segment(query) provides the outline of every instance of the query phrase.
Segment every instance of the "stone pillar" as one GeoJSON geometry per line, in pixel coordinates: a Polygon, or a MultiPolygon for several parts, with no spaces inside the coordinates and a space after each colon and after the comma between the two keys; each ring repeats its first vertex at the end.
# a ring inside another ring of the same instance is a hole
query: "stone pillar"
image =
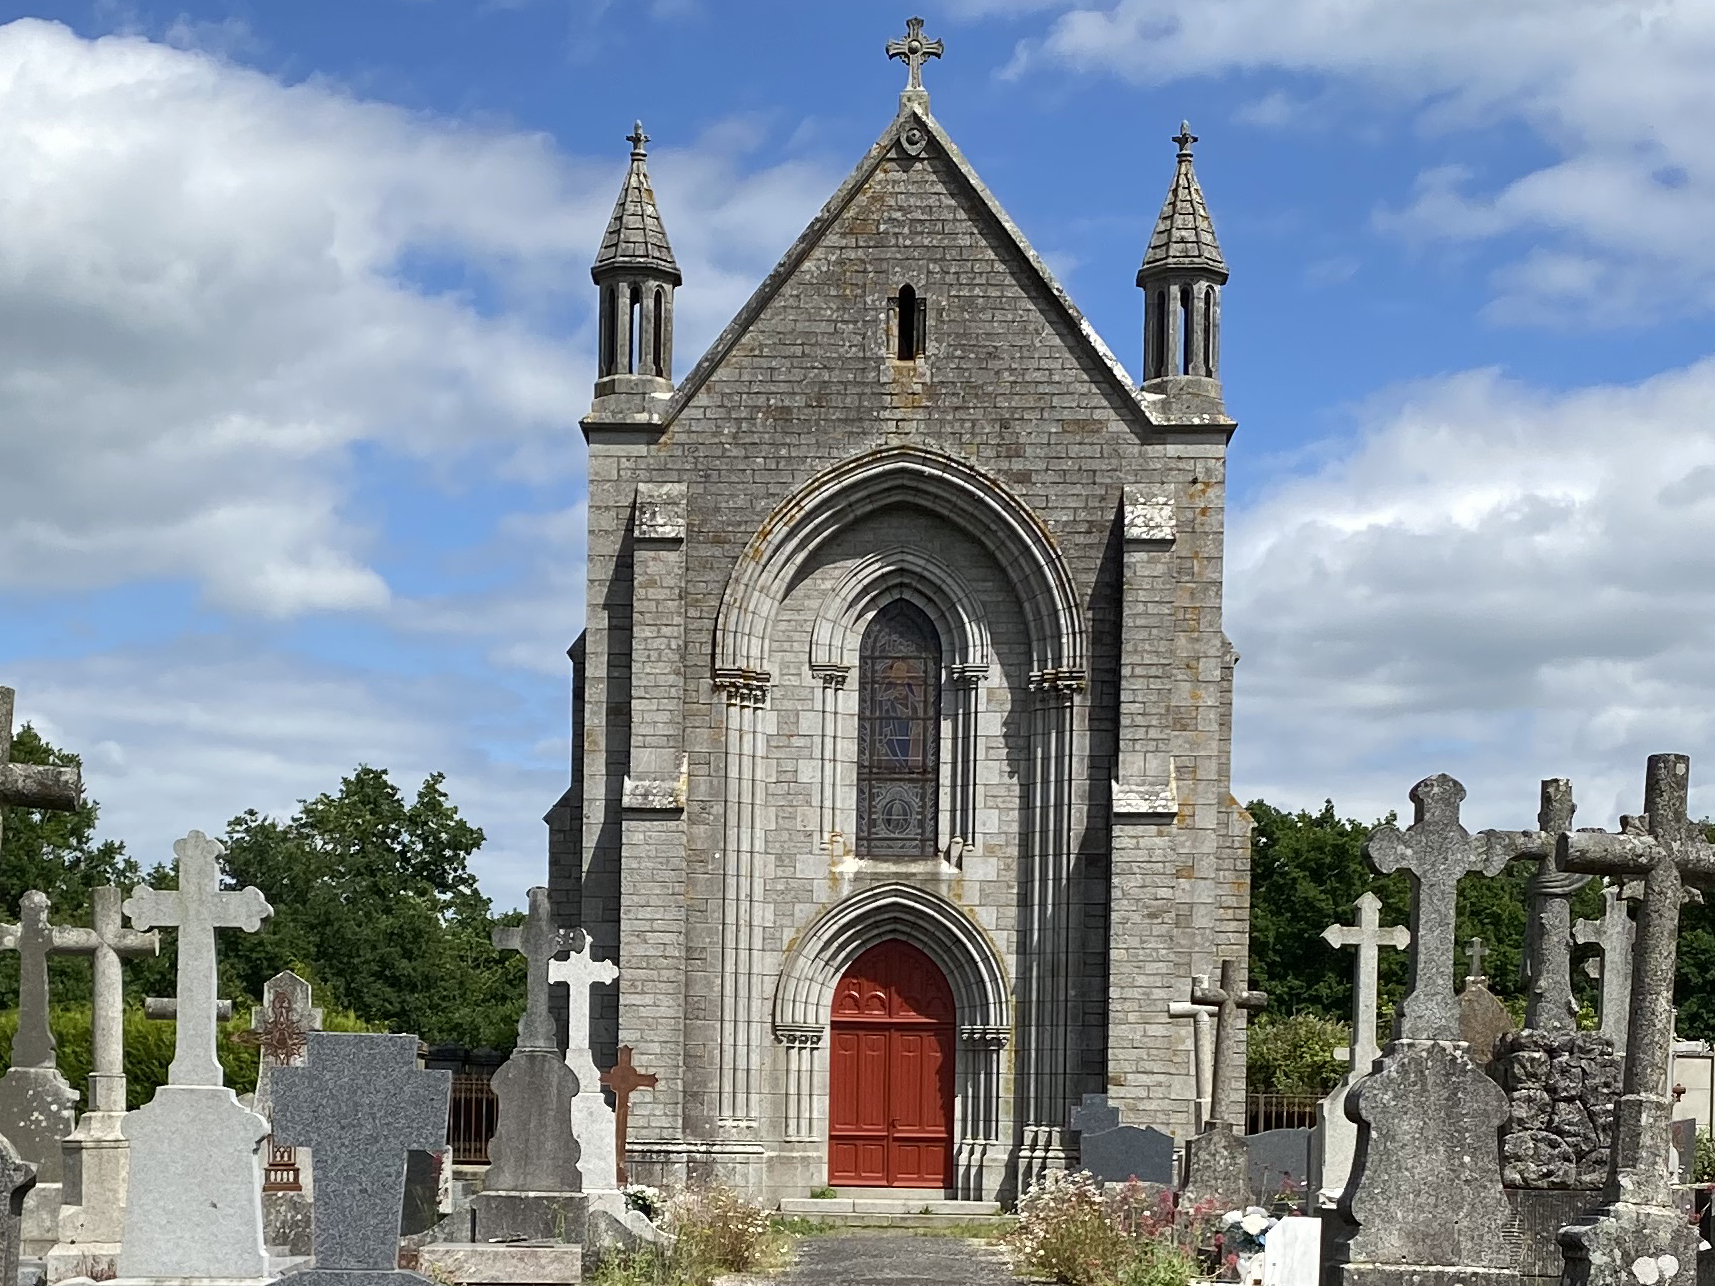
{"type": "Polygon", "coordinates": [[[721,858],[720,1017],[718,1056],[717,1125],[725,1135],[750,1135],[759,1124],[758,1061],[762,1041],[760,960],[766,888],[765,856],[761,836],[761,776],[765,768],[768,675],[748,672],[717,675],[717,685],[726,697],[724,752],[724,840],[721,858]]]}

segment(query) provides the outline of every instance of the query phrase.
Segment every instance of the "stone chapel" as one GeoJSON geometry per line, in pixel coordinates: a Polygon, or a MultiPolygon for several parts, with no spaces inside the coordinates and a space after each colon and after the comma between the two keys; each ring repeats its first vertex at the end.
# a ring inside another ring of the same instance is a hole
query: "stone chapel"
{"type": "Polygon", "coordinates": [[[621,973],[592,1013],[597,1062],[610,1067],[621,1044],[659,1083],[630,1102],[629,1159],[634,1181],[716,1178],[771,1200],[827,1185],[935,1190],[960,1199],[999,1200],[1077,1155],[1067,1115],[1085,1092],[1106,1092],[1128,1122],[1189,1134],[1195,1110],[1190,1025],[1169,1016],[1191,979],[1248,950],[1248,817],[1229,792],[1233,651],[1221,625],[1225,455],[1232,432],[1220,385],[1220,295],[1228,278],[1182,129],[1170,188],[1135,278],[1143,292],[1142,385],[1133,382],[931,113],[921,63],[941,51],[914,20],[888,51],[908,63],[908,86],[877,141],[695,367],[675,378],[673,309],[681,277],[648,176],[643,128],[592,270],[600,307],[598,378],[584,428],[589,456],[587,629],[573,646],[572,787],[548,816],[553,904],[621,973]]]}

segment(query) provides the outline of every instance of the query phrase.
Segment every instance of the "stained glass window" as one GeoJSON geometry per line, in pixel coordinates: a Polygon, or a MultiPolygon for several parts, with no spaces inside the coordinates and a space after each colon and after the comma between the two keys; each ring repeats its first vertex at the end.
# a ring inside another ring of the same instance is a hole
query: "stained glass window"
{"type": "Polygon", "coordinates": [[[860,652],[857,831],[859,857],[925,858],[935,856],[937,831],[941,648],[935,626],[918,607],[899,599],[876,613],[864,636],[860,652]]]}

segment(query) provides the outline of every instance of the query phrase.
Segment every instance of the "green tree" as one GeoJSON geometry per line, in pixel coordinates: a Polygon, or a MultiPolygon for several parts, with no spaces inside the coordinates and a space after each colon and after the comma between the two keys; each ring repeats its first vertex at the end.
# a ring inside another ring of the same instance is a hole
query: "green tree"
{"type": "MultiPolygon", "coordinates": [[[[27,890],[38,889],[49,896],[55,923],[89,924],[89,889],[109,884],[128,889],[140,880],[139,869],[118,840],[98,840],[95,835],[100,809],[87,795],[76,811],[62,812],[16,807],[0,808],[0,916],[15,920],[20,899],[27,890]]],[[[87,1003],[91,996],[91,972],[88,960],[55,958],[50,962],[50,983],[56,1003],[87,1003]]],[[[28,723],[14,737],[10,759],[21,764],[81,767],[81,757],[51,745],[28,723]]],[[[0,1009],[16,1007],[18,991],[17,954],[3,951],[0,955],[0,1009]]]]}

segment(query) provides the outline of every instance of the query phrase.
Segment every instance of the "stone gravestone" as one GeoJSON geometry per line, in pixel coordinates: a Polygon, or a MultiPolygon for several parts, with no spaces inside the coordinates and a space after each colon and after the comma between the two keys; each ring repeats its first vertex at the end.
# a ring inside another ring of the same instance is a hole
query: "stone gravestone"
{"type": "Polygon", "coordinates": [[[387,1282],[424,1284],[428,1279],[397,1268],[408,1150],[436,1152],[445,1146],[452,1073],[418,1069],[416,1035],[307,1033],[307,1057],[303,1064],[277,1066],[271,1073],[273,1137],[283,1145],[310,1148],[315,1168],[314,1267],[290,1278],[303,1286],[386,1286],[387,1282]]]}
{"type": "Polygon", "coordinates": [[[1470,1061],[1459,1033],[1460,1007],[1453,987],[1454,921],[1458,878],[1473,871],[1494,875],[1505,862],[1488,856],[1458,820],[1465,789],[1451,777],[1439,774],[1413,787],[1414,823],[1404,834],[1391,825],[1376,828],[1365,843],[1365,856],[1380,875],[1404,870],[1411,884],[1410,985],[1399,1011],[1399,1030],[1372,1072],[1351,1094],[1346,1109],[1360,1129],[1352,1174],[1340,1201],[1329,1274],[1331,1286],[1469,1286],[1477,1282],[1508,1286],[1517,1281],[1513,1255],[1503,1239],[1507,1211],[1500,1184],[1497,1132],[1508,1110],[1503,1091],[1470,1061]]]}
{"type": "Polygon", "coordinates": [[[20,1281],[19,1270],[23,1213],[28,1194],[35,1182],[35,1167],[23,1159],[7,1139],[0,1137],[0,1196],[6,1203],[0,1214],[0,1283],[12,1286],[20,1281]]]}
{"type": "Polygon", "coordinates": [[[585,1191],[618,1190],[614,1113],[600,1089],[600,1077],[590,1045],[590,987],[616,981],[620,971],[612,962],[593,960],[589,936],[578,930],[566,958],[548,962],[548,981],[567,985],[567,1047],[564,1060],[576,1078],[577,1092],[571,1106],[571,1126],[580,1150],[579,1167],[585,1191]]]}
{"type": "Polygon", "coordinates": [[[1238,962],[1230,958],[1221,962],[1221,986],[1192,987],[1191,1003],[1213,1006],[1218,1010],[1214,1062],[1214,1082],[1211,1088],[1213,1117],[1204,1131],[1186,1142],[1186,1174],[1182,1202],[1188,1208],[1210,1201],[1223,1210],[1246,1204],[1250,1188],[1247,1150],[1233,1123],[1223,1117],[1243,1088],[1243,1070],[1237,1051],[1239,1013],[1259,1010],[1266,1005],[1266,993],[1246,989],[1240,977],[1238,962]]]}
{"type": "Polygon", "coordinates": [[[1085,1094],[1080,1107],[1073,1109],[1070,1118],[1071,1129],[1079,1134],[1080,1168],[1102,1182],[1124,1183],[1134,1178],[1142,1182],[1171,1187],[1175,1183],[1174,1138],[1152,1127],[1144,1128],[1120,1124],[1119,1110],[1109,1105],[1105,1094],[1085,1094]]]}
{"type": "Polygon", "coordinates": [[[1459,1008],[1459,1036],[1467,1045],[1467,1054],[1478,1066],[1486,1068],[1492,1062],[1496,1048],[1501,1039],[1513,1031],[1512,1018],[1502,1002],[1489,990],[1482,963],[1485,950],[1482,938],[1472,938],[1468,944],[1469,970],[1458,994],[1459,1008]]]}
{"type": "Polygon", "coordinates": [[[0,948],[19,953],[20,989],[17,1031],[13,1042],[11,1067],[0,1080],[0,1132],[35,1170],[36,1181],[24,1203],[21,1253],[30,1258],[44,1257],[57,1242],[63,1171],[62,1142],[74,1132],[78,1094],[57,1069],[56,1043],[49,1029],[48,956],[81,950],[73,944],[71,929],[49,923],[49,898],[32,889],[21,896],[18,924],[0,925],[0,948]]]}
{"type": "Polygon", "coordinates": [[[1248,1160],[1247,1171],[1250,1194],[1258,1204],[1270,1205],[1278,1198],[1287,1198],[1297,1205],[1307,1197],[1311,1150],[1311,1129],[1298,1127],[1275,1129],[1247,1135],[1245,1139],[1248,1160]]]}
{"type": "MultiPolygon", "coordinates": [[[[1196,1109],[1194,1125],[1196,1130],[1201,1131],[1212,1116],[1211,1095],[1213,1079],[1213,1052],[1212,1021],[1218,1011],[1216,1007],[1187,1001],[1170,1002],[1168,1011],[1171,1018],[1191,1018],[1193,1026],[1193,1068],[1196,1109]]],[[[1195,975],[1192,980],[1192,989],[1208,987],[1208,975],[1195,975]]]]}
{"type": "Polygon", "coordinates": [[[1690,759],[1681,755],[1652,755],[1647,764],[1643,816],[1622,818],[1622,833],[1576,832],[1559,837],[1556,864],[1566,871],[1642,879],[1643,886],[1633,963],[1627,1055],[1621,1094],[1615,1108],[1609,1170],[1600,1209],[1561,1232],[1567,1286],[1650,1286],[1660,1282],[1690,1282],[1695,1274],[1699,1237],[1678,1207],[1672,1188],[1669,1135],[1672,1101],[1665,1091],[1672,1040],[1672,1007],[1680,905],[1687,888],[1715,885],[1715,851],[1687,815],[1690,759]]]}
{"type": "Polygon", "coordinates": [[[127,1085],[124,1067],[124,1016],[122,960],[158,955],[159,934],[124,928],[119,890],[111,885],[91,889],[92,929],[67,930],[68,938],[92,956],[92,1067],[87,1086],[88,1108],[62,1146],[64,1180],[57,1243],[47,1254],[48,1279],[56,1281],[65,1276],[115,1272],[124,1227],[129,1151],[122,1127],[127,1105],[127,1085]]]}
{"type": "Polygon", "coordinates": [[[1321,1243],[1324,1221],[1317,1217],[1285,1216],[1268,1232],[1263,1255],[1262,1286],[1316,1286],[1320,1279],[1321,1265],[1321,1243]]]}
{"type": "MultiPolygon", "coordinates": [[[[253,1008],[249,1041],[258,1048],[259,1066],[252,1110],[272,1120],[272,1079],[277,1068],[302,1065],[307,1055],[309,1034],[321,1029],[322,1011],[312,1005],[312,985],[289,969],[271,977],[263,986],[262,1006],[253,1008]]],[[[314,1191],[309,1159],[291,1146],[268,1140],[262,1197],[265,1245],[285,1248],[290,1255],[299,1256],[312,1254],[311,1202],[314,1191]]]]}
{"type": "Polygon", "coordinates": [[[1374,892],[1365,892],[1353,903],[1358,916],[1356,926],[1330,925],[1322,935],[1333,948],[1357,947],[1354,961],[1352,1038],[1348,1070],[1337,1086],[1317,1105],[1317,1123],[1310,1137],[1309,1180],[1323,1204],[1331,1204],[1344,1188],[1351,1172],[1358,1128],[1346,1114],[1345,1105],[1352,1090],[1368,1074],[1381,1052],[1377,1043],[1379,950],[1384,947],[1403,950],[1410,942],[1410,931],[1403,926],[1382,926],[1380,920],[1381,900],[1374,892]]]}
{"type": "Polygon", "coordinates": [[[550,1006],[550,964],[558,954],[574,947],[574,931],[555,928],[547,888],[530,888],[528,917],[522,926],[493,930],[495,947],[520,952],[527,962],[526,1006],[518,1026],[519,1041],[508,1061],[494,1073],[491,1084],[499,1104],[497,1126],[489,1147],[490,1164],[482,1191],[474,1200],[476,1242],[517,1239],[582,1242],[588,1207],[582,1193],[579,1145],[571,1130],[572,1109],[579,1090],[578,1079],[559,1051],[550,1006]]]}
{"type": "Polygon", "coordinates": [[[225,1082],[216,1054],[217,1000],[216,930],[224,927],[258,932],[272,910],[257,888],[222,892],[217,858],[224,850],[219,843],[194,830],[176,844],[178,887],[170,891],[138,886],[123,906],[136,928],[177,928],[177,1017],[175,1051],[167,1080],[148,1104],[125,1117],[124,1132],[131,1147],[127,1210],[119,1270],[122,1279],[198,1279],[251,1280],[263,1277],[267,1269],[262,1230],[260,1145],[269,1132],[267,1120],[242,1106],[225,1082]]]}
{"type": "Polygon", "coordinates": [[[1626,1052],[1626,1035],[1629,1018],[1634,942],[1636,929],[1618,881],[1603,880],[1604,913],[1599,920],[1579,920],[1573,927],[1574,938],[1580,945],[1597,945],[1601,954],[1585,963],[1586,972],[1599,982],[1599,1033],[1610,1041],[1616,1055],[1623,1057],[1626,1052]]]}

